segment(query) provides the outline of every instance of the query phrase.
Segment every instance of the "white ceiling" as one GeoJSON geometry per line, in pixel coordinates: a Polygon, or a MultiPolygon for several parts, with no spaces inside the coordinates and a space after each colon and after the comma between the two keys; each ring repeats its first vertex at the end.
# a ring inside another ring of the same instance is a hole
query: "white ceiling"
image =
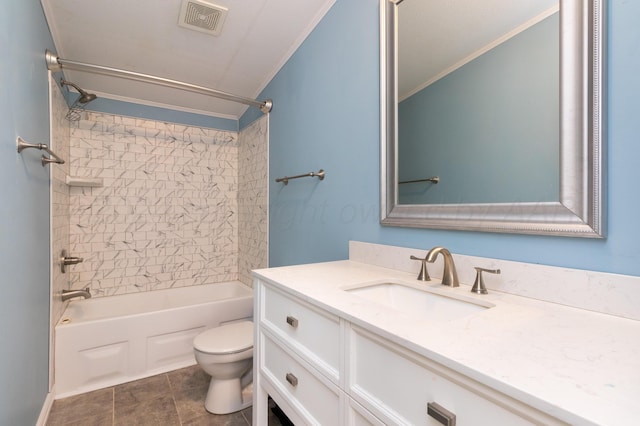
{"type": "MultiPolygon", "coordinates": [[[[229,11],[220,36],[213,36],[177,26],[182,0],[41,0],[56,48],[57,55],[62,59],[105,66],[182,81],[250,98],[256,98],[275,74],[303,41],[336,0],[210,0],[212,4],[227,7],[229,11]]],[[[246,111],[246,105],[175,89],[67,69],[64,76],[82,88],[106,98],[131,101],[150,105],[167,106],[181,110],[235,119],[246,111]]]]}
{"type": "Polygon", "coordinates": [[[398,92],[400,101],[413,94],[494,46],[534,24],[558,9],[558,0],[481,0],[449,0],[445,1],[405,0],[399,5],[398,20],[398,63],[399,71],[398,92]]]}

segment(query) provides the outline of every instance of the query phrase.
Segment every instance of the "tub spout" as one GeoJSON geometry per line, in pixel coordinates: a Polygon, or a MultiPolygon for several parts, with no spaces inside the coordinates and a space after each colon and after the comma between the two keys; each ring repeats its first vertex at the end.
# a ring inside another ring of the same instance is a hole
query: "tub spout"
{"type": "Polygon", "coordinates": [[[62,290],[62,301],[64,301],[77,297],[82,297],[85,299],[91,298],[90,288],[88,287],[82,290],[62,290]]]}

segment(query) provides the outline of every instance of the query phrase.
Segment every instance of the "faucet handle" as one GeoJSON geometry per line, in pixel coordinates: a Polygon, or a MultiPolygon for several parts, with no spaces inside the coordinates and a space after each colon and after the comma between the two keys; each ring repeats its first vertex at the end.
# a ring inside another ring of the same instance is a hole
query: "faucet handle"
{"type": "Polygon", "coordinates": [[[61,271],[63,274],[66,273],[66,266],[70,265],[74,265],[80,263],[82,263],[84,259],[80,257],[71,256],[67,256],[67,251],[63,249],[61,253],[60,262],[61,271]]]}
{"type": "Polygon", "coordinates": [[[473,267],[477,272],[476,278],[471,291],[478,294],[487,294],[488,292],[485,286],[482,274],[484,272],[495,274],[499,274],[501,273],[500,269],[489,269],[478,267],[473,267]]]}
{"type": "Polygon", "coordinates": [[[422,262],[421,267],[417,280],[424,281],[430,281],[431,279],[428,272],[426,264],[427,262],[426,258],[424,259],[419,258],[415,256],[411,255],[410,258],[412,260],[418,260],[422,262]]]}

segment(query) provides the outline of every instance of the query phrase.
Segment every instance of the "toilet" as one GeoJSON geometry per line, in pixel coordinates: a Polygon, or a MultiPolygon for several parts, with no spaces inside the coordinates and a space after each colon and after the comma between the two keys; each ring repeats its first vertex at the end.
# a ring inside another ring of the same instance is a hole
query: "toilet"
{"type": "Polygon", "coordinates": [[[252,395],[245,391],[243,396],[243,389],[250,385],[252,377],[253,341],[253,321],[243,321],[227,324],[204,331],[195,337],[193,342],[195,358],[202,369],[211,376],[211,380],[205,402],[205,407],[208,412],[216,414],[226,414],[241,410],[252,404],[252,395]]]}

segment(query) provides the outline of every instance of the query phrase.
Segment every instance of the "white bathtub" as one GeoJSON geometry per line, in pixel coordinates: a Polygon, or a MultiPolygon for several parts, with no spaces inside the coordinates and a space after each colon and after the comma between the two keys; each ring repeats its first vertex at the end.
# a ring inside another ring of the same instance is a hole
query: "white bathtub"
{"type": "Polygon", "coordinates": [[[70,302],[55,330],[55,388],[56,398],[61,398],[126,382],[195,364],[192,341],[195,336],[205,329],[217,326],[222,323],[248,319],[253,315],[253,290],[238,281],[204,285],[75,301],[70,302]]]}

